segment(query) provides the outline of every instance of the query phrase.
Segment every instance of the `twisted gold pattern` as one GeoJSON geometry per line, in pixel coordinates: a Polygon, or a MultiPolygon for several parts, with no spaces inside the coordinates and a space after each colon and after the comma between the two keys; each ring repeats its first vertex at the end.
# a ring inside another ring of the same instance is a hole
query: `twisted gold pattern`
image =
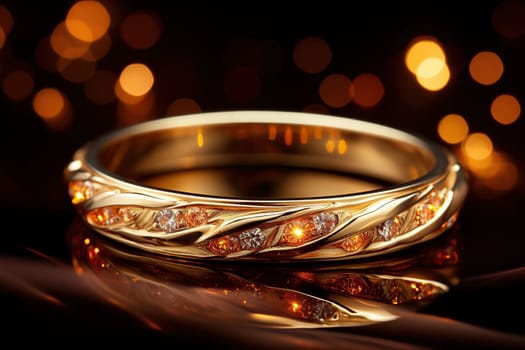
{"type": "MultiPolygon", "coordinates": [[[[96,161],[105,146],[115,138],[132,138],[156,130],[171,130],[197,126],[196,135],[201,141],[207,125],[238,124],[239,112],[217,113],[160,119],[135,129],[127,130],[100,142],[99,148],[87,145],[77,152],[65,172],[72,203],[77,206],[87,224],[106,236],[149,251],[188,258],[209,259],[289,261],[320,260],[337,260],[376,255],[397,250],[435,237],[453,225],[466,194],[466,183],[461,166],[451,153],[426,141],[410,141],[418,151],[431,153],[433,167],[413,179],[400,184],[370,191],[322,197],[261,199],[223,197],[161,189],[122,179],[105,169],[96,161]]],[[[240,131],[248,122],[248,131],[254,133],[249,123],[255,123],[254,131],[262,126],[299,134],[305,125],[311,129],[327,123],[335,130],[348,130],[359,135],[371,128],[375,133],[372,137],[388,136],[400,144],[407,142],[395,130],[346,118],[286,112],[244,112],[240,131]]]]}

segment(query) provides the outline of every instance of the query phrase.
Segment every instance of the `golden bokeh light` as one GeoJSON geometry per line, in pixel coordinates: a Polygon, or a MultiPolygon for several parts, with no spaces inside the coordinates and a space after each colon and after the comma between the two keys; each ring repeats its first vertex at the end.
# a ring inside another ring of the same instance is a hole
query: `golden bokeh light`
{"type": "Polygon", "coordinates": [[[115,91],[114,87],[117,80],[117,76],[113,72],[106,70],[97,70],[89,80],[85,82],[84,87],[84,93],[87,98],[92,102],[98,105],[102,105],[110,103],[115,100],[115,91]]]}
{"type": "Polygon", "coordinates": [[[128,92],[123,89],[118,78],[115,82],[114,89],[114,94],[119,101],[127,105],[132,105],[137,104],[143,100],[145,98],[146,94],[137,96],[129,94],[128,92]]]}
{"type": "Polygon", "coordinates": [[[495,53],[490,51],[483,51],[477,53],[471,60],[469,64],[469,72],[471,76],[474,80],[480,84],[485,85],[490,85],[496,83],[500,79],[502,75],[504,70],[504,66],[502,61],[500,57],[495,53]]]}
{"type": "Polygon", "coordinates": [[[482,160],[488,157],[492,154],[493,150],[493,144],[490,138],[486,133],[479,132],[469,134],[462,144],[462,150],[465,156],[472,159],[477,160],[482,160]]]}
{"type": "Polygon", "coordinates": [[[321,37],[314,36],[312,37],[307,37],[300,40],[295,46],[293,50],[293,60],[297,67],[303,71],[312,74],[319,73],[326,69],[332,59],[332,50],[328,43],[321,37]]]}
{"type": "Polygon", "coordinates": [[[521,113],[521,106],[517,98],[512,95],[508,94],[501,94],[494,99],[491,105],[490,109],[493,119],[499,123],[504,125],[508,125],[514,123],[519,117],[521,113]]]}
{"type": "Polygon", "coordinates": [[[450,79],[450,71],[448,65],[443,63],[445,62],[440,59],[436,58],[428,58],[421,63],[416,72],[416,78],[419,84],[424,88],[430,91],[437,91],[442,89],[446,86],[450,79]],[[442,68],[438,71],[437,70],[438,68],[442,68]],[[434,73],[434,75],[430,74],[434,73]]]}
{"type": "Polygon", "coordinates": [[[49,87],[50,88],[44,88],[38,91],[33,97],[32,105],[35,112],[46,123],[48,127],[56,131],[62,131],[68,128],[72,120],[72,113],[69,101],[64,94],[57,89],[49,87]]]}
{"type": "Polygon", "coordinates": [[[4,77],[2,81],[2,89],[5,95],[12,100],[17,101],[22,101],[26,99],[30,96],[33,91],[34,87],[34,80],[31,74],[24,70],[14,70],[7,73],[4,77]]]}
{"type": "Polygon", "coordinates": [[[99,39],[91,43],[88,50],[81,58],[85,60],[92,61],[98,61],[105,57],[109,52],[111,48],[112,44],[112,40],[110,35],[106,34],[99,39]]]}
{"type": "Polygon", "coordinates": [[[151,47],[159,40],[162,30],[162,23],[159,17],[154,12],[148,11],[136,11],[126,16],[120,26],[120,33],[123,41],[129,46],[135,49],[147,49],[151,47]]]}
{"type": "Polygon", "coordinates": [[[197,113],[201,112],[202,110],[198,103],[194,100],[190,98],[178,98],[171,103],[168,107],[166,112],[167,116],[178,115],[197,113]]]}
{"type": "Polygon", "coordinates": [[[416,70],[415,75],[419,78],[425,78],[423,79],[432,78],[438,76],[446,66],[446,62],[443,59],[435,57],[430,57],[423,60],[419,65],[416,70]]]}
{"type": "Polygon", "coordinates": [[[105,7],[101,2],[92,0],[80,0],[72,5],[67,14],[65,21],[65,25],[69,33],[76,38],[82,41],[90,43],[96,41],[106,34],[109,28],[111,21],[110,15],[105,7]]]}
{"type": "Polygon", "coordinates": [[[335,151],[336,147],[336,141],[335,143],[334,139],[330,138],[331,139],[327,139],[327,141],[325,143],[325,150],[329,153],[333,153],[335,151]]]}
{"type": "Polygon", "coordinates": [[[319,89],[319,95],[322,101],[327,105],[333,108],[341,108],[349,104],[352,99],[354,95],[354,87],[352,82],[346,75],[342,74],[332,74],[327,76],[321,81],[319,89]]]}
{"type": "Polygon", "coordinates": [[[439,135],[442,140],[450,144],[456,144],[460,143],[465,140],[469,132],[469,127],[467,122],[464,117],[458,114],[448,114],[441,118],[438,124],[437,130],[439,135]]]}
{"type": "Polygon", "coordinates": [[[376,105],[380,102],[383,97],[384,93],[384,88],[383,84],[381,80],[377,75],[369,73],[362,73],[357,76],[353,79],[354,93],[353,99],[355,103],[362,107],[372,107],[376,105]]]}
{"type": "Polygon", "coordinates": [[[224,80],[224,90],[227,96],[233,101],[239,103],[248,103],[253,101],[259,94],[261,86],[261,81],[257,72],[254,68],[248,67],[232,67],[227,73],[224,80]]]}
{"type": "Polygon", "coordinates": [[[433,58],[437,59],[440,62],[446,62],[446,56],[441,46],[438,41],[432,38],[417,38],[411,46],[408,49],[405,55],[405,63],[410,72],[417,75],[420,65],[426,60],[433,58]]]}
{"type": "Polygon", "coordinates": [[[139,63],[132,63],[125,67],[122,71],[119,77],[118,82],[123,91],[132,96],[140,96],[144,95],[150,91],[153,86],[154,82],[154,78],[153,74],[149,68],[145,64],[139,63]]]}
{"type": "Polygon", "coordinates": [[[54,88],[43,88],[37,92],[33,98],[33,108],[36,113],[41,117],[45,119],[51,119],[57,117],[63,110],[65,106],[65,100],[63,94],[58,90],[54,88]]]}
{"type": "Polygon", "coordinates": [[[64,22],[60,22],[54,29],[50,37],[50,42],[51,46],[57,55],[65,58],[72,59],[79,58],[86,54],[89,50],[90,44],[87,42],[82,41],[75,37],[70,34],[67,29],[64,22]]]}

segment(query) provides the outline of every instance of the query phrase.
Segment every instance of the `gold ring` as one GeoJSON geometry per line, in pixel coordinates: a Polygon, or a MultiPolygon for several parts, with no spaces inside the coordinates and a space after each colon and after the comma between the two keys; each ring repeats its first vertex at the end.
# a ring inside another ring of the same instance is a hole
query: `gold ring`
{"type": "Polygon", "coordinates": [[[297,112],[273,111],[229,111],[203,113],[162,118],[119,129],[87,143],[76,152],[64,172],[72,202],[88,225],[105,236],[143,250],[180,258],[250,261],[325,261],[368,257],[393,252],[431,239],[453,226],[467,193],[467,184],[462,166],[451,152],[437,143],[394,128],[346,117],[297,112]]]}

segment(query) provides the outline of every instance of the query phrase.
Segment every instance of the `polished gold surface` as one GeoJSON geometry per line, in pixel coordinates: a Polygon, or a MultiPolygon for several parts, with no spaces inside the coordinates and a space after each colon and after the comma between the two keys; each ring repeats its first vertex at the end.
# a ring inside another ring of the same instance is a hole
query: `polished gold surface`
{"type": "Polygon", "coordinates": [[[204,113],[159,119],[125,128],[103,136],[79,149],[65,171],[71,198],[87,224],[102,234],[147,251],[173,256],[196,259],[291,261],[337,260],[371,256],[392,252],[435,237],[452,226],[468,191],[463,170],[453,154],[441,146],[396,129],[349,118],[306,113],[267,111],[232,111],[204,113]]]}

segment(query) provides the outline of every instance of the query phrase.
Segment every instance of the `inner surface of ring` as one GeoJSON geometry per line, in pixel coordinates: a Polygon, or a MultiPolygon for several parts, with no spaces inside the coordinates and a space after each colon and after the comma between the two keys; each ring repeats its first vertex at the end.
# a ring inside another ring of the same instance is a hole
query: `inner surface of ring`
{"type": "Polygon", "coordinates": [[[101,167],[121,178],[151,187],[223,197],[260,198],[309,198],[362,192],[390,185],[405,183],[427,174],[437,162],[430,150],[415,142],[403,141],[397,138],[320,126],[288,124],[252,123],[234,123],[230,124],[176,127],[131,134],[114,138],[101,145],[97,157],[101,167]]]}

